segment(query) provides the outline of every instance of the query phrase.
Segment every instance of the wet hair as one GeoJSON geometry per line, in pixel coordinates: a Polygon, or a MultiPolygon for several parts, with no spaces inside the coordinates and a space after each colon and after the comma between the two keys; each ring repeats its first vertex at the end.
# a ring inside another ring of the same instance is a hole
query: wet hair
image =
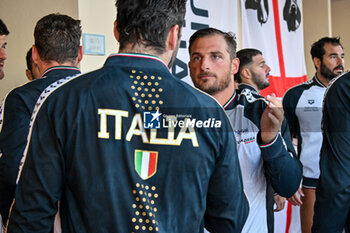
{"type": "Polygon", "coordinates": [[[81,29],[80,20],[76,20],[67,15],[57,14],[50,14],[40,19],[37,23],[34,31],[35,45],[37,50],[40,57],[43,61],[56,61],[59,63],[70,62],[74,62],[77,58],[80,45],[81,29]]]}
{"type": "Polygon", "coordinates": [[[315,57],[320,59],[321,61],[323,60],[323,56],[325,53],[324,45],[327,43],[329,43],[335,46],[340,45],[343,49],[343,47],[340,42],[340,38],[338,37],[324,37],[313,43],[310,52],[313,60],[315,57]]]}
{"type": "Polygon", "coordinates": [[[10,33],[4,22],[0,19],[0,35],[8,35],[10,33]]]}
{"type": "Polygon", "coordinates": [[[225,32],[222,31],[215,28],[205,28],[197,31],[190,37],[189,44],[189,52],[191,55],[191,51],[193,43],[198,39],[204,37],[216,35],[221,35],[225,40],[227,44],[227,50],[230,55],[231,61],[236,57],[236,53],[237,45],[235,38],[235,36],[233,33],[225,32]]]}
{"type": "Polygon", "coordinates": [[[240,62],[239,68],[237,73],[234,76],[235,80],[239,83],[243,82],[242,81],[241,72],[244,67],[251,64],[253,61],[253,57],[254,57],[260,54],[261,56],[262,54],[263,53],[259,50],[251,48],[245,48],[247,49],[243,49],[237,52],[237,58],[239,58],[240,62]]]}
{"type": "MultiPolygon", "coordinates": [[[[161,54],[165,52],[165,44],[169,31],[173,26],[178,25],[181,29],[184,24],[184,20],[186,9],[186,0],[117,0],[115,4],[117,8],[117,29],[119,33],[119,37],[120,49],[122,49],[128,44],[136,45],[140,44],[146,47],[153,49],[156,53],[161,54]]],[[[181,30],[179,30],[179,39],[181,35],[181,30]]]]}

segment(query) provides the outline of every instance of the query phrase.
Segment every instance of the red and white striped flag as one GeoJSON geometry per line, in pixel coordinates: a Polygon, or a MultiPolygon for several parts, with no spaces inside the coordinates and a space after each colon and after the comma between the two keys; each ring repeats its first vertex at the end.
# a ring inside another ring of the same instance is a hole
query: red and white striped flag
{"type": "Polygon", "coordinates": [[[277,97],[282,97],[286,90],[295,85],[307,80],[305,64],[302,17],[302,5],[301,0],[241,0],[242,22],[242,42],[243,48],[255,48],[261,50],[267,63],[271,67],[270,78],[270,86],[262,91],[262,96],[271,93],[276,93],[277,97]]]}

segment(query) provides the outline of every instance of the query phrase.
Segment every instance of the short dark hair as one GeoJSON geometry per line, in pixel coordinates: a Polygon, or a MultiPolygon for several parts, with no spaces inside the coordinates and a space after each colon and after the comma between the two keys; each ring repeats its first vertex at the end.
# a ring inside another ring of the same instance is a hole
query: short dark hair
{"type": "Polygon", "coordinates": [[[310,52],[313,60],[315,57],[320,59],[321,61],[323,60],[323,56],[325,53],[324,45],[327,43],[330,43],[335,46],[340,45],[343,49],[343,47],[340,42],[340,37],[324,37],[313,43],[310,52]]]}
{"type": "Polygon", "coordinates": [[[4,22],[0,19],[0,35],[8,35],[10,33],[4,22]]]}
{"type": "MultiPolygon", "coordinates": [[[[141,44],[144,46],[152,48],[156,53],[162,54],[165,50],[165,44],[166,38],[171,28],[175,25],[179,25],[180,30],[184,24],[184,20],[186,9],[186,0],[116,0],[117,14],[117,29],[119,33],[119,37],[120,49],[122,49],[129,43],[134,45],[141,44]]],[[[179,38],[182,35],[179,30],[179,38]]]]}
{"type": "Polygon", "coordinates": [[[81,29],[80,20],[76,20],[67,15],[57,14],[50,14],[40,19],[37,23],[34,31],[35,45],[39,55],[42,60],[47,61],[57,61],[58,63],[69,62],[74,62],[78,55],[79,47],[80,47],[81,29]]]}
{"type": "Polygon", "coordinates": [[[237,58],[239,58],[240,62],[238,71],[234,76],[235,80],[239,83],[241,83],[242,82],[241,71],[245,66],[250,65],[253,61],[253,57],[254,57],[260,54],[261,56],[262,54],[262,52],[260,50],[252,48],[245,48],[247,49],[243,49],[237,52],[237,58]]]}
{"type": "Polygon", "coordinates": [[[32,71],[32,48],[30,48],[27,53],[26,55],[26,59],[27,69],[31,71],[32,71]]]}
{"type": "Polygon", "coordinates": [[[194,42],[198,39],[204,37],[216,35],[222,35],[225,40],[227,44],[228,52],[230,55],[231,61],[236,57],[236,53],[237,45],[234,34],[230,32],[224,32],[215,28],[205,28],[197,31],[190,37],[189,44],[189,52],[191,55],[191,49],[194,42]]]}

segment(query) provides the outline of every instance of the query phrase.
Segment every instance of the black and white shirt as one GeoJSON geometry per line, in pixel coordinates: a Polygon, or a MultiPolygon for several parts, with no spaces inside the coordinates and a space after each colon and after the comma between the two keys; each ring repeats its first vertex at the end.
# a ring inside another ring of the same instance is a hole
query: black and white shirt
{"type": "Polygon", "coordinates": [[[285,113],[285,116],[288,122],[289,128],[293,136],[298,137],[298,155],[303,165],[303,174],[304,178],[318,179],[320,173],[319,168],[319,155],[322,143],[321,123],[322,115],[322,103],[326,87],[315,75],[312,79],[289,89],[285,94],[283,98],[283,105],[285,113]]]}
{"type": "Polygon", "coordinates": [[[243,183],[250,203],[250,211],[242,232],[247,233],[263,233],[267,232],[266,200],[266,194],[267,182],[270,183],[278,194],[285,197],[291,197],[297,190],[301,180],[301,165],[295,155],[287,125],[285,121],[282,126],[281,133],[271,142],[267,144],[262,144],[260,137],[260,119],[267,105],[266,99],[260,95],[253,87],[247,84],[240,84],[239,87],[227,103],[223,106],[233,126],[236,138],[239,160],[242,172],[243,183]]]}

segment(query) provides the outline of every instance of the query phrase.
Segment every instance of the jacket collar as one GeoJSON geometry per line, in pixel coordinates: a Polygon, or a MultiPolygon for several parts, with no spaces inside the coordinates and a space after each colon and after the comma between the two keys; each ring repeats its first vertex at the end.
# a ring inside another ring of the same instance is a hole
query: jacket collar
{"type": "Polygon", "coordinates": [[[54,66],[49,68],[41,75],[40,80],[41,78],[45,78],[49,75],[58,75],[63,72],[64,72],[66,76],[67,72],[67,71],[73,75],[75,74],[79,74],[80,72],[80,71],[77,67],[69,66],[54,66]]]}

